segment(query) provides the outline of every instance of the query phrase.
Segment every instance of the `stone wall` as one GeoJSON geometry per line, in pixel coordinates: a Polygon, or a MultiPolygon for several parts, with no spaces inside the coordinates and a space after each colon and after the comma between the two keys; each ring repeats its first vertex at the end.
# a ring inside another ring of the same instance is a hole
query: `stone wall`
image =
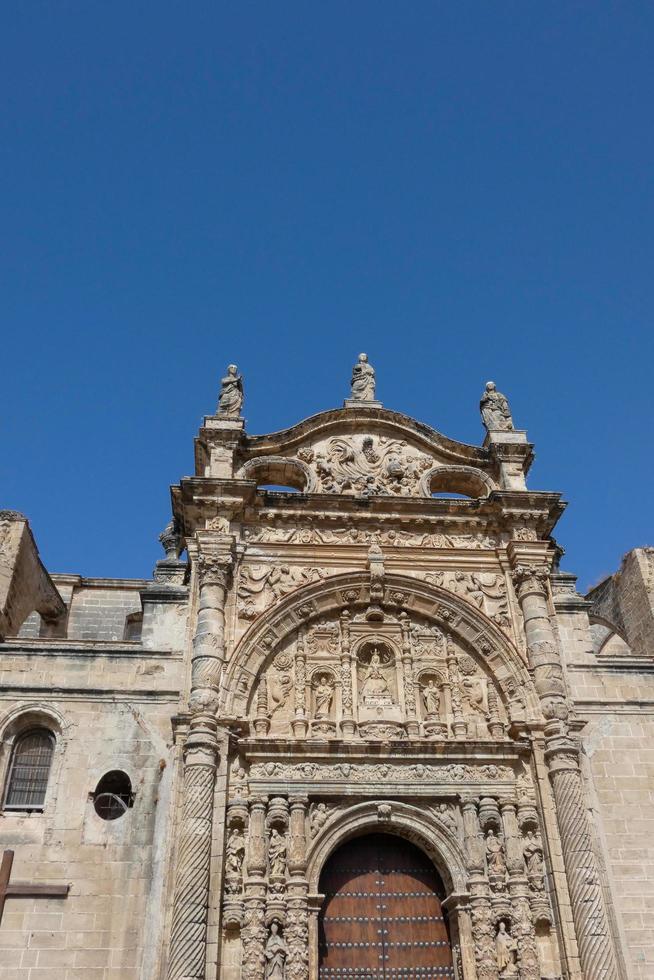
{"type": "Polygon", "coordinates": [[[0,979],[11,980],[144,980],[157,975],[166,899],[165,870],[169,843],[174,762],[171,720],[179,701],[181,661],[177,653],[136,652],[128,647],[107,649],[76,641],[14,641],[3,647],[0,708],[2,739],[0,778],[5,783],[13,738],[26,724],[43,723],[56,733],[56,749],[43,812],[27,814],[4,811],[0,823],[1,845],[16,850],[12,881],[71,883],[67,899],[7,898],[0,938],[0,979]],[[117,768],[129,774],[135,796],[132,808],[117,820],[107,821],[97,816],[90,795],[103,774],[117,768]]]}
{"type": "MultiPolygon", "coordinates": [[[[597,614],[597,607],[563,592],[557,598],[559,632],[566,661],[567,679],[579,718],[588,809],[596,835],[595,845],[605,868],[605,887],[611,892],[614,915],[626,962],[627,977],[648,980],[654,975],[654,657],[644,662],[622,645],[619,657],[595,656],[589,615],[597,614]]],[[[639,589],[635,588],[630,574],[629,603],[623,602],[623,608],[646,609],[643,578],[639,589]]],[[[631,553],[621,566],[634,572],[640,564],[631,553]]],[[[608,588],[601,589],[606,620],[608,588]]],[[[588,598],[597,599],[597,589],[588,598]]]]}

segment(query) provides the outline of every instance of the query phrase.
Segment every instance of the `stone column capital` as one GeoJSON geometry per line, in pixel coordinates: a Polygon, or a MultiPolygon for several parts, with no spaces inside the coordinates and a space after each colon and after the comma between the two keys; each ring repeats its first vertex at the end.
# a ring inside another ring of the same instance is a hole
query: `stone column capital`
{"type": "Polygon", "coordinates": [[[523,599],[526,595],[533,594],[545,596],[547,592],[547,582],[549,575],[549,567],[545,565],[521,564],[516,564],[511,571],[512,579],[519,599],[523,599]]]}
{"type": "Polygon", "coordinates": [[[233,567],[233,558],[231,553],[221,553],[215,554],[207,552],[201,552],[197,559],[197,565],[200,587],[211,586],[217,586],[227,590],[230,583],[233,567]]]}

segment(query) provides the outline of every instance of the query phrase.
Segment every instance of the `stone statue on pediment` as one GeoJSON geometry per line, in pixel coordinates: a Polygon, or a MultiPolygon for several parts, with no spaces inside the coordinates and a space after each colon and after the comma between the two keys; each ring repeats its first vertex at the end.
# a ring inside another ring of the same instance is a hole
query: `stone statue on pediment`
{"type": "Polygon", "coordinates": [[[236,418],[240,417],[244,396],[242,376],[238,374],[237,366],[231,363],[227,368],[227,375],[221,379],[221,388],[218,405],[217,414],[232,418],[236,418]]]}
{"type": "Polygon", "coordinates": [[[365,353],[360,353],[356,364],[353,369],[351,383],[351,399],[357,401],[375,401],[375,372],[365,353]]]}
{"type": "Polygon", "coordinates": [[[512,417],[507,398],[497,390],[494,382],[488,381],[480,402],[480,409],[483,423],[488,431],[505,431],[514,429],[512,417]]]}

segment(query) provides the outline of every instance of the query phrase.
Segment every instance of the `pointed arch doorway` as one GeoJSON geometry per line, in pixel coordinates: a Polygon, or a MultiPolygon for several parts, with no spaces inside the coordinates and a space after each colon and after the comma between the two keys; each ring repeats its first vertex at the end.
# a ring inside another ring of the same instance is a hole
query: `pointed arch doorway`
{"type": "Polygon", "coordinates": [[[320,880],[320,891],[325,897],[319,916],[319,980],[421,980],[444,980],[455,976],[448,928],[441,901],[444,896],[443,884],[434,866],[419,848],[396,835],[375,833],[350,840],[333,853],[324,866],[320,880]]]}

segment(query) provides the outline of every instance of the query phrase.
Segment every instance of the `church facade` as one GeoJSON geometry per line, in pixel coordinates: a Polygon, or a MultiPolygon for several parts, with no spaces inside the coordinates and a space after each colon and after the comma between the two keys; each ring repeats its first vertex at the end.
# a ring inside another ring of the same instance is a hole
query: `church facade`
{"type": "Polygon", "coordinates": [[[507,399],[489,382],[480,403],[486,437],[481,447],[463,444],[376,401],[374,369],[361,354],[344,405],[265,436],[248,435],[242,415],[243,383],[234,364],[227,369],[216,414],[206,417],[195,442],[195,473],[172,488],[172,520],[161,537],[165,552],[150,580],[94,579],[46,572],[25,517],[0,511],[0,783],[1,787],[0,980],[438,980],[650,980],[654,975],[654,548],[628,553],[620,569],[585,597],[576,592],[574,575],[561,571],[553,531],[564,507],[560,494],[526,487],[534,447],[513,421],[507,399]]]}

